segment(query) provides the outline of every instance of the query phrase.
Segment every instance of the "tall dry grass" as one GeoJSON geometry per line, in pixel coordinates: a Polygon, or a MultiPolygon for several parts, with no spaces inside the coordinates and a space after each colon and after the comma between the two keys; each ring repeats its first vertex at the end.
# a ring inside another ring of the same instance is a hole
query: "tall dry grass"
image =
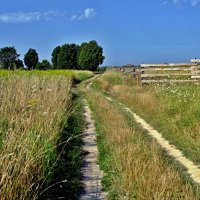
{"type": "Polygon", "coordinates": [[[57,158],[56,155],[56,147],[58,138],[63,125],[66,121],[70,106],[71,77],[53,76],[40,77],[32,75],[13,75],[0,78],[0,200],[19,200],[36,199],[41,192],[42,189],[51,177],[51,170],[57,158]]]}
{"type": "Polygon", "coordinates": [[[183,181],[174,166],[170,164],[167,158],[163,155],[162,151],[155,142],[146,137],[144,133],[142,133],[128,116],[124,115],[122,111],[103,97],[102,93],[94,92],[94,90],[86,91],[83,87],[82,89],[93,111],[97,127],[98,142],[100,153],[99,161],[101,166],[105,172],[104,183],[108,192],[108,199],[141,199],[148,200],[146,199],[167,200],[177,199],[194,200],[199,198],[194,192],[191,186],[183,181]]]}
{"type": "Polygon", "coordinates": [[[200,146],[200,127],[199,123],[200,119],[200,89],[199,85],[191,84],[171,84],[149,85],[145,85],[142,87],[137,86],[133,77],[131,76],[124,76],[118,73],[107,72],[100,79],[95,81],[93,85],[97,90],[107,93],[122,102],[134,111],[141,116],[163,134],[163,136],[179,149],[180,149],[187,158],[191,159],[194,163],[199,164],[200,162],[200,156],[199,152],[200,146]]]}

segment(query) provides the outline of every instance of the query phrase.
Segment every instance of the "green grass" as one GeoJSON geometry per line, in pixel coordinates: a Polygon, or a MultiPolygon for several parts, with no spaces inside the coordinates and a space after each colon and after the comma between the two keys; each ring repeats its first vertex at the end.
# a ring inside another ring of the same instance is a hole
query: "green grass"
{"type": "Polygon", "coordinates": [[[71,93],[74,80],[80,81],[93,76],[93,73],[85,71],[57,70],[40,71],[12,71],[0,70],[0,191],[0,200],[11,199],[23,200],[30,199],[42,199],[67,197],[67,199],[77,199],[81,188],[79,179],[80,175],[81,156],[80,143],[80,134],[83,126],[82,107],[78,99],[71,93]]]}
{"type": "Polygon", "coordinates": [[[74,95],[73,100],[72,111],[65,122],[64,121],[65,125],[59,138],[57,142],[57,146],[56,150],[57,152],[57,156],[59,156],[59,160],[55,164],[52,170],[50,180],[46,181],[43,187],[44,191],[39,197],[39,200],[48,199],[57,199],[63,197],[66,199],[71,200],[78,199],[80,192],[82,188],[80,181],[81,173],[80,175],[80,170],[82,162],[81,139],[81,134],[83,130],[84,124],[83,111],[83,107],[82,102],[80,96],[74,95]],[[49,189],[45,189],[49,187],[49,189]]]}
{"type": "MultiPolygon", "coordinates": [[[[187,181],[182,179],[182,177],[178,172],[174,164],[169,161],[169,159],[155,141],[146,135],[145,131],[140,128],[134,121],[131,115],[128,115],[117,103],[108,101],[104,95],[107,91],[102,88],[109,88],[109,90],[113,92],[113,88],[118,89],[120,81],[111,79],[116,85],[112,85],[108,86],[101,78],[94,80],[90,90],[85,89],[87,84],[84,83],[79,89],[82,92],[89,103],[96,123],[97,133],[97,140],[99,152],[99,163],[101,168],[105,173],[103,180],[104,189],[108,192],[107,198],[108,200],[127,199],[174,199],[184,199],[191,200],[198,199],[198,195],[192,187],[187,181]]],[[[125,84],[126,77],[123,81],[125,84]]]]}
{"type": "Polygon", "coordinates": [[[200,124],[199,126],[200,118],[200,89],[199,85],[193,84],[177,84],[147,85],[143,87],[137,87],[132,77],[114,73],[107,73],[102,76],[102,78],[93,82],[93,88],[111,96],[122,102],[129,107],[157,129],[167,139],[179,149],[190,159],[197,164],[200,164],[200,124]]]}
{"type": "Polygon", "coordinates": [[[22,70],[13,70],[15,71],[9,70],[2,70],[1,68],[0,73],[0,77],[6,76],[21,75],[32,76],[30,75],[43,76],[41,77],[48,76],[63,76],[70,77],[76,81],[76,82],[80,82],[85,80],[93,76],[94,75],[93,72],[89,71],[79,70],[34,70],[30,71],[22,70]]]}
{"type": "Polygon", "coordinates": [[[56,161],[57,154],[56,151],[57,141],[64,124],[61,127],[61,122],[66,120],[68,118],[71,101],[70,93],[71,89],[71,78],[69,77],[62,78],[54,76],[50,77],[39,77],[35,75],[30,76],[15,74],[11,76],[5,76],[0,79],[0,94],[1,98],[0,113],[0,119],[1,145],[0,156],[1,160],[0,164],[1,184],[1,199],[36,199],[42,188],[43,182],[48,182],[51,178],[51,170],[53,165],[56,161]]]}

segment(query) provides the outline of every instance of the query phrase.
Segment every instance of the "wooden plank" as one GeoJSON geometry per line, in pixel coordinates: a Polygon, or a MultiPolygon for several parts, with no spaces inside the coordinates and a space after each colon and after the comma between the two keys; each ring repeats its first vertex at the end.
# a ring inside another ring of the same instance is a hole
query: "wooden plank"
{"type": "Polygon", "coordinates": [[[175,74],[171,73],[173,74],[141,74],[142,79],[143,78],[152,77],[164,77],[179,76],[193,76],[196,74],[192,73],[194,74],[190,73],[185,74],[187,73],[179,74],[175,74]]]}
{"type": "Polygon", "coordinates": [[[141,64],[140,66],[141,68],[152,67],[175,67],[175,66],[179,67],[183,66],[181,67],[187,66],[198,65],[194,63],[170,63],[168,64],[141,64]]]}
{"type": "Polygon", "coordinates": [[[196,79],[192,80],[172,80],[168,79],[170,80],[142,80],[142,84],[145,83],[177,83],[192,82],[200,82],[200,80],[194,80],[196,79]]]}
{"type": "Polygon", "coordinates": [[[191,76],[192,79],[200,79],[200,75],[198,76],[191,76]]]}
{"type": "Polygon", "coordinates": [[[191,62],[196,63],[200,63],[200,59],[191,59],[191,62]]]}
{"type": "Polygon", "coordinates": [[[141,69],[141,71],[192,71],[190,70],[194,71],[198,69],[200,69],[200,67],[194,68],[196,69],[192,68],[183,68],[178,67],[174,68],[149,68],[141,69]]]}

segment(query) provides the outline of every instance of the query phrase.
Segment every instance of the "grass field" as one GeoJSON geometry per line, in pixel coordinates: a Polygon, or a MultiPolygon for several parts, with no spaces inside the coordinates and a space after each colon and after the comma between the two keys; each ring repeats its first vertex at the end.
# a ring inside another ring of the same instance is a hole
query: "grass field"
{"type": "Polygon", "coordinates": [[[105,73],[104,75],[92,80],[91,90],[85,90],[84,84],[80,89],[90,103],[90,105],[93,110],[98,130],[98,141],[100,153],[99,162],[106,175],[104,178],[104,185],[107,192],[108,190],[108,199],[199,199],[199,195],[196,191],[178,170],[176,165],[171,161],[154,141],[148,137],[142,129],[135,123],[133,119],[116,104],[107,100],[104,95],[109,96],[117,100],[122,102],[140,115],[161,132],[172,143],[184,152],[187,157],[197,162],[199,156],[198,151],[199,147],[198,140],[199,138],[197,134],[197,142],[192,135],[194,129],[198,132],[198,119],[193,115],[194,108],[198,111],[198,93],[199,89],[197,85],[171,85],[155,86],[137,87],[132,77],[114,73],[105,73]],[[184,125],[176,122],[178,116],[179,123],[183,119],[184,125]],[[185,124],[185,120],[190,122],[185,124]]]}
{"type": "Polygon", "coordinates": [[[200,124],[199,126],[200,118],[200,90],[199,85],[193,84],[171,84],[153,85],[141,87],[136,87],[133,78],[129,76],[123,77],[119,74],[111,74],[107,73],[102,77],[101,84],[96,81],[96,88],[100,87],[103,91],[108,93],[116,98],[132,109],[144,118],[158,130],[163,134],[163,136],[176,146],[190,159],[197,164],[200,164],[200,156],[199,152],[200,146],[200,124]]]}
{"type": "MultiPolygon", "coordinates": [[[[78,90],[88,101],[93,112],[97,130],[97,138],[99,153],[99,163],[105,174],[103,181],[104,188],[108,193],[108,199],[170,199],[175,199],[195,200],[199,199],[199,192],[180,171],[178,167],[157,144],[154,140],[150,138],[142,128],[133,120],[132,116],[123,110],[118,103],[109,101],[104,96],[109,96],[117,101],[121,102],[133,110],[162,133],[164,137],[184,153],[186,157],[198,164],[200,163],[199,127],[200,113],[200,90],[198,85],[155,85],[138,87],[132,76],[107,72],[106,73],[93,78],[80,84],[78,90]],[[88,87],[89,82],[93,83],[88,87]]],[[[73,85],[93,76],[93,73],[85,71],[58,70],[40,71],[10,71],[0,70],[0,200],[20,200],[67,199],[71,200],[78,199],[81,189],[80,178],[81,156],[81,133],[84,126],[82,98],[72,93],[73,85]]]]}
{"type": "Polygon", "coordinates": [[[34,71],[30,72],[22,71],[9,71],[1,70],[0,73],[0,199],[4,200],[8,199],[19,200],[35,199],[60,198],[64,195],[70,197],[67,199],[73,199],[78,196],[80,188],[79,176],[80,176],[81,155],[80,146],[81,141],[79,134],[81,133],[83,125],[82,112],[80,104],[71,93],[73,79],[74,81],[81,81],[93,75],[89,72],[57,71],[34,71]],[[62,186],[65,190],[64,194],[61,190],[62,186]],[[58,190],[60,196],[56,196],[58,190]]]}
{"type": "Polygon", "coordinates": [[[26,76],[30,76],[35,75],[44,77],[45,76],[63,76],[72,78],[75,82],[80,82],[89,78],[93,76],[93,72],[81,70],[31,70],[33,71],[17,70],[12,71],[10,70],[6,70],[0,69],[0,77],[6,76],[21,75],[26,76]]]}

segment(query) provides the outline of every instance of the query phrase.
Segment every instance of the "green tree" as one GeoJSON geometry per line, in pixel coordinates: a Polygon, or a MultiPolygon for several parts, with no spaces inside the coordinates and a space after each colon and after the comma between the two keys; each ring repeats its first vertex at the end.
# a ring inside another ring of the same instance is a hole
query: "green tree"
{"type": "Polygon", "coordinates": [[[81,69],[95,71],[98,67],[101,63],[102,64],[105,58],[103,55],[103,48],[101,46],[100,47],[96,41],[93,40],[88,43],[82,43],[80,47],[78,58],[78,65],[79,65],[81,69]]]}
{"type": "Polygon", "coordinates": [[[53,49],[51,61],[52,61],[53,69],[58,69],[59,68],[58,65],[58,56],[61,48],[62,47],[58,46],[53,49]]]}
{"type": "Polygon", "coordinates": [[[57,64],[58,65],[60,69],[77,69],[77,67],[78,63],[77,65],[78,52],[79,46],[75,44],[66,44],[62,46],[58,55],[57,64]]]}
{"type": "Polygon", "coordinates": [[[48,60],[44,59],[44,60],[41,61],[43,62],[38,62],[36,66],[36,69],[43,70],[45,70],[52,69],[52,65],[51,64],[48,60]]]}
{"type": "Polygon", "coordinates": [[[18,52],[16,51],[15,47],[3,47],[5,48],[1,48],[0,51],[0,68],[9,69],[14,69],[15,67],[15,63],[20,55],[16,53],[18,52]]]}
{"type": "Polygon", "coordinates": [[[29,70],[35,69],[36,65],[37,65],[38,61],[39,60],[38,55],[35,49],[30,48],[26,54],[24,56],[24,62],[28,69],[29,70]]]}
{"type": "Polygon", "coordinates": [[[22,60],[18,59],[15,61],[16,70],[17,69],[24,69],[24,65],[22,60]]]}

